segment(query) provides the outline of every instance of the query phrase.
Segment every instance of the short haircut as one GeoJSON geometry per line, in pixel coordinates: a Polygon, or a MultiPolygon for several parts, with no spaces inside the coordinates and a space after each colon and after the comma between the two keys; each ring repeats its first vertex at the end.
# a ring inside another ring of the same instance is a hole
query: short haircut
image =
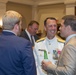
{"type": "Polygon", "coordinates": [[[35,22],[38,26],[39,24],[37,21],[33,20],[32,20],[28,25],[28,27],[33,25],[35,22]]]}
{"type": "Polygon", "coordinates": [[[19,24],[20,20],[21,22],[22,17],[18,12],[10,10],[11,11],[7,11],[3,17],[2,19],[3,23],[3,27],[5,30],[9,29],[7,30],[12,30],[14,28],[15,24],[19,24]]]}
{"type": "Polygon", "coordinates": [[[44,25],[45,27],[48,19],[57,21],[56,18],[52,17],[47,17],[44,21],[44,25]]]}
{"type": "Polygon", "coordinates": [[[74,32],[75,30],[76,32],[76,16],[74,15],[67,15],[63,17],[62,16],[62,20],[64,20],[64,25],[66,26],[70,25],[70,26],[74,32]]]}

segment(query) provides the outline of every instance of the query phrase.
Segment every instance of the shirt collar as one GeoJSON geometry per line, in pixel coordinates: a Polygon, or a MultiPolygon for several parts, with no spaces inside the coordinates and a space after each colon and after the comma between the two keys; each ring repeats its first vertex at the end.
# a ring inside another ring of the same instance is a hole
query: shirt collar
{"type": "Polygon", "coordinates": [[[9,30],[4,30],[2,31],[10,32],[16,35],[13,31],[9,30]]]}
{"type": "Polygon", "coordinates": [[[30,34],[27,30],[27,27],[25,30],[28,35],[30,36],[30,34]]]}
{"type": "Polygon", "coordinates": [[[46,40],[50,42],[55,41],[57,39],[56,36],[52,39],[48,39],[46,36],[46,40]]]}
{"type": "Polygon", "coordinates": [[[64,43],[67,43],[72,37],[76,36],[76,34],[73,34],[71,35],[66,38],[66,42],[64,43]]]}
{"type": "MultiPolygon", "coordinates": [[[[25,30],[30,40],[31,40],[31,34],[27,31],[27,27],[25,30]]],[[[32,36],[33,38],[35,37],[33,36],[32,36]]]]}

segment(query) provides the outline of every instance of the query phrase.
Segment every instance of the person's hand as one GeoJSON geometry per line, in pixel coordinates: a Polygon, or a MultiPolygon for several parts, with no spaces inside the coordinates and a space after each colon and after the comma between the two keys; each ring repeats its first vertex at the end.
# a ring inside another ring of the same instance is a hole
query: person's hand
{"type": "Polygon", "coordinates": [[[47,63],[44,59],[42,62],[42,70],[43,68],[46,72],[47,68],[47,66],[48,66],[53,63],[49,61],[47,63]]]}

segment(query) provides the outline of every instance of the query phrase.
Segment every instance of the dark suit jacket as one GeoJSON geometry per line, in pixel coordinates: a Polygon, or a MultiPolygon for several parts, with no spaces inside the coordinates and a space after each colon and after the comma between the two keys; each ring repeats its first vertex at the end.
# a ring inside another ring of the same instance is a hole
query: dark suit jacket
{"type": "Polygon", "coordinates": [[[53,65],[49,64],[51,65],[48,65],[47,69],[48,73],[48,75],[51,75],[52,72],[56,73],[54,74],[53,75],[57,74],[55,75],[76,75],[76,36],[75,36],[71,38],[65,45],[63,49],[59,58],[58,64],[57,67],[53,65]]]}
{"type": "MultiPolygon", "coordinates": [[[[23,30],[20,35],[20,37],[22,37],[30,41],[30,40],[25,30],[23,30]]],[[[36,35],[34,35],[35,42],[36,41],[40,38],[36,35]]]]}
{"type": "Polygon", "coordinates": [[[1,35],[0,36],[0,75],[36,75],[36,69],[35,62],[33,54],[31,45],[29,41],[23,38],[19,37],[12,33],[11,32],[3,31],[1,35]]]}

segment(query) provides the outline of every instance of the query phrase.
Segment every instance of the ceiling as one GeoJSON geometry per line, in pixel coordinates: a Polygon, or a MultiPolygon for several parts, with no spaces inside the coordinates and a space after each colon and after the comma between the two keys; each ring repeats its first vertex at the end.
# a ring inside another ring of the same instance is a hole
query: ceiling
{"type": "Polygon", "coordinates": [[[8,1],[18,3],[31,5],[42,5],[51,4],[60,3],[64,3],[64,0],[6,0],[8,1]]]}
{"type": "Polygon", "coordinates": [[[76,0],[0,0],[0,2],[4,2],[7,3],[8,1],[18,3],[30,5],[43,5],[52,4],[63,3],[67,4],[65,3],[76,3],[76,0]]]}

